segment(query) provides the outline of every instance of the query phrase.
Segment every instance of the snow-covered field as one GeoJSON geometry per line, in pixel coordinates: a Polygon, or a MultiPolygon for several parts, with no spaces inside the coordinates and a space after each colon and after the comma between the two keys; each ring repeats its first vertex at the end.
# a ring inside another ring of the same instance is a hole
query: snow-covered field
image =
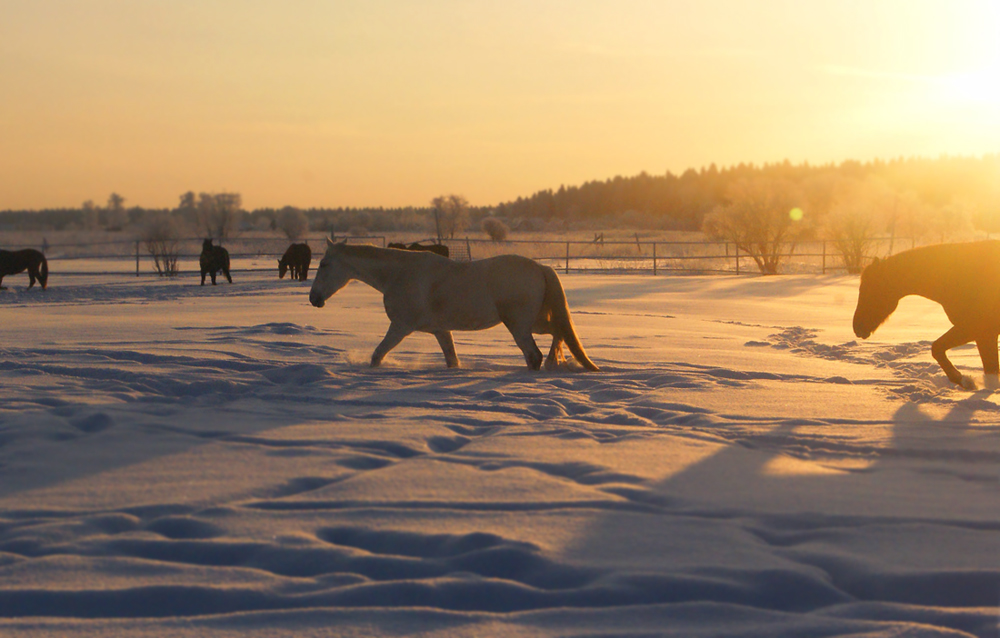
{"type": "MultiPolygon", "coordinates": [[[[308,284],[278,281],[274,274],[237,274],[235,284],[200,287],[193,275],[172,279],[58,275],[55,271],[48,291],[25,291],[26,276],[6,277],[0,296],[0,636],[370,636],[375,635],[996,636],[1000,591],[1000,394],[952,389],[930,357],[928,344],[948,327],[941,309],[911,297],[869,342],[856,342],[850,330],[858,278],[846,276],[718,277],[563,275],[578,331],[601,373],[529,372],[505,329],[455,335],[463,369],[448,370],[432,336],[412,335],[374,371],[366,363],[388,324],[377,292],[355,282],[317,310],[307,303],[308,284]]],[[[976,349],[954,350],[958,367],[983,381],[976,349]]]]}

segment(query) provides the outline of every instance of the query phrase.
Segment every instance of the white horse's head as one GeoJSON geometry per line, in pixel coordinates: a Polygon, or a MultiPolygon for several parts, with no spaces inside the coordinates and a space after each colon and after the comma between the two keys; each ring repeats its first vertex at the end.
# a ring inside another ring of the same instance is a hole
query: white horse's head
{"type": "Polygon", "coordinates": [[[316,307],[321,308],[327,299],[345,286],[354,276],[341,257],[340,253],[346,242],[335,243],[328,237],[326,251],[317,268],[309,297],[310,303],[316,307]]]}

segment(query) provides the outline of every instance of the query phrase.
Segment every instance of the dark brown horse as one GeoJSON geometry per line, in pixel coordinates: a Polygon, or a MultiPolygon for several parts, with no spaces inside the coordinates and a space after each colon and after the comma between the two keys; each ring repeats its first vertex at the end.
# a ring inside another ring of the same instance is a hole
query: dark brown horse
{"type": "Polygon", "coordinates": [[[203,249],[199,259],[201,274],[201,286],[205,285],[205,281],[206,275],[210,275],[212,284],[215,285],[217,273],[220,271],[224,274],[229,283],[233,283],[230,274],[230,259],[228,251],[224,248],[220,246],[214,246],[211,239],[205,239],[203,242],[203,249]]]}
{"type": "Polygon", "coordinates": [[[278,262],[279,279],[283,279],[286,272],[290,270],[290,279],[303,281],[307,280],[311,261],[311,250],[307,243],[297,243],[289,246],[283,256],[278,262]]]}
{"type": "Polygon", "coordinates": [[[4,276],[18,274],[27,270],[29,277],[29,290],[38,280],[43,290],[47,288],[48,269],[46,257],[39,251],[34,249],[22,249],[24,250],[12,251],[0,250],[0,285],[4,276]]]}
{"type": "Polygon", "coordinates": [[[447,246],[440,244],[434,244],[424,245],[417,242],[413,242],[408,245],[401,243],[389,243],[387,247],[390,248],[406,250],[431,252],[444,257],[450,257],[450,252],[447,246]]]}
{"type": "Polygon", "coordinates": [[[908,295],[918,295],[941,304],[953,327],[933,343],[931,353],[951,381],[969,389],[976,388],[972,380],[960,373],[946,356],[947,350],[974,341],[979,351],[985,374],[997,375],[999,371],[997,338],[1000,333],[1000,241],[984,241],[971,243],[934,245],[910,250],[872,263],[862,272],[858,303],[853,322],[855,335],[865,339],[892,314],[901,298],[908,295]]]}

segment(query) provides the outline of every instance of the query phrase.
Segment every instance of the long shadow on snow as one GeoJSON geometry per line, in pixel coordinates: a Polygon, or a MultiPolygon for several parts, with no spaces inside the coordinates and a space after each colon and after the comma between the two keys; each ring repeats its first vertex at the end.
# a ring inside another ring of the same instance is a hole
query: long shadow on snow
{"type": "Polygon", "coordinates": [[[778,610],[828,610],[840,616],[903,623],[920,622],[985,636],[996,635],[993,614],[1000,585],[1000,503],[995,487],[999,453],[978,450],[976,443],[996,433],[993,426],[974,426],[970,421],[987,392],[958,401],[946,417],[938,422],[925,415],[916,404],[906,403],[895,414],[892,443],[865,469],[782,475],[773,471],[773,464],[784,458],[780,442],[793,436],[798,426],[794,421],[779,426],[765,439],[774,449],[759,449],[755,443],[731,444],[647,490],[621,489],[621,495],[663,505],[662,513],[620,512],[598,521],[566,555],[571,558],[612,562],[628,559],[637,571],[666,572],[702,581],[736,583],[743,594],[742,601],[725,588],[684,590],[676,599],[737,603],[778,610]],[[909,484],[905,472],[939,475],[933,493],[921,492],[909,484]],[[979,498],[952,516],[948,511],[974,494],[979,498]],[[688,555],[700,553],[693,568],[684,568],[688,555]],[[942,448],[941,441],[960,439],[958,448],[942,448]],[[742,560],[759,565],[749,570],[732,566],[742,560]],[[981,563],[982,556],[994,556],[992,562],[981,563]]]}

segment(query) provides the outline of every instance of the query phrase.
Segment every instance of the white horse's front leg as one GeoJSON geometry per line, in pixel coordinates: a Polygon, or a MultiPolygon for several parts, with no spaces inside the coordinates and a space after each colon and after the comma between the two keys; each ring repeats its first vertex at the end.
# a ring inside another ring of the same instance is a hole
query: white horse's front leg
{"type": "Polygon", "coordinates": [[[377,347],[374,352],[371,359],[371,367],[378,367],[381,363],[387,353],[400,343],[404,338],[410,334],[412,330],[397,323],[390,323],[389,328],[381,343],[377,347]]]}
{"type": "Polygon", "coordinates": [[[455,349],[452,335],[450,331],[441,331],[434,333],[443,352],[446,359],[448,368],[455,368],[461,366],[455,349]]]}

